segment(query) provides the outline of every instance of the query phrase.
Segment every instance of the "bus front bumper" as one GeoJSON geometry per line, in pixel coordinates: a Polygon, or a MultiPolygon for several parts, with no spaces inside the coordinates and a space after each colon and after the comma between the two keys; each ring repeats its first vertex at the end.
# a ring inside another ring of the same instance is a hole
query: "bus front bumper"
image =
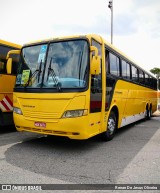
{"type": "Polygon", "coordinates": [[[22,115],[21,115],[14,113],[13,112],[14,121],[17,131],[25,131],[37,133],[47,135],[52,135],[69,137],[71,139],[87,139],[92,136],[93,136],[93,134],[90,130],[88,126],[88,116],[84,116],[72,118],[64,118],[52,120],[42,119],[44,120],[35,120],[27,118],[26,118],[22,115]]]}

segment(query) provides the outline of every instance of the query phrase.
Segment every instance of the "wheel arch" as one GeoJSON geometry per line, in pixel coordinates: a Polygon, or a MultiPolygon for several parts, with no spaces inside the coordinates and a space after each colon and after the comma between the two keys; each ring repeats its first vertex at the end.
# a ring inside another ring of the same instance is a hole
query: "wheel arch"
{"type": "Polygon", "coordinates": [[[117,119],[116,118],[117,124],[116,122],[118,128],[119,118],[119,111],[117,106],[115,105],[111,108],[110,113],[112,110],[115,114],[117,119]]]}

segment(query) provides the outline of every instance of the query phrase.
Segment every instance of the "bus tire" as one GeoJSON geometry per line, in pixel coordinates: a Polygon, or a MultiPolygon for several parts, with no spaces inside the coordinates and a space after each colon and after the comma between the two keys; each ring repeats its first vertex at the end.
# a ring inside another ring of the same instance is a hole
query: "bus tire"
{"type": "Polygon", "coordinates": [[[112,140],[115,134],[117,127],[117,117],[114,111],[111,111],[109,116],[108,119],[107,124],[107,128],[105,132],[103,133],[102,134],[102,138],[104,141],[108,141],[112,140]]]}

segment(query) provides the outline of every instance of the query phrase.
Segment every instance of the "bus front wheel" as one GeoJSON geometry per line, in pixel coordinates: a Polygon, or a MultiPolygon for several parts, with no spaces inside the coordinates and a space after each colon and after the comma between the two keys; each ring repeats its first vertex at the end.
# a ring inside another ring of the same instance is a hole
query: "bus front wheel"
{"type": "Polygon", "coordinates": [[[103,133],[102,134],[102,138],[103,140],[108,141],[112,140],[115,134],[117,126],[117,119],[116,115],[114,111],[111,111],[109,117],[108,116],[107,128],[105,132],[103,133]]]}

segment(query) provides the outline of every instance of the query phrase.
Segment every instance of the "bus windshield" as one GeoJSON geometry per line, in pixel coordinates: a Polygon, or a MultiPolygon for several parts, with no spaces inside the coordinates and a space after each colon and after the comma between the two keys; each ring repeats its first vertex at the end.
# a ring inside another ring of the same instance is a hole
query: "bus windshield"
{"type": "Polygon", "coordinates": [[[68,41],[63,41],[55,42],[48,44],[44,44],[29,46],[22,49],[19,68],[18,70],[16,82],[16,88],[42,88],[56,89],[60,90],[64,88],[83,88],[87,86],[88,78],[89,47],[86,40],[72,40],[68,41]]]}

